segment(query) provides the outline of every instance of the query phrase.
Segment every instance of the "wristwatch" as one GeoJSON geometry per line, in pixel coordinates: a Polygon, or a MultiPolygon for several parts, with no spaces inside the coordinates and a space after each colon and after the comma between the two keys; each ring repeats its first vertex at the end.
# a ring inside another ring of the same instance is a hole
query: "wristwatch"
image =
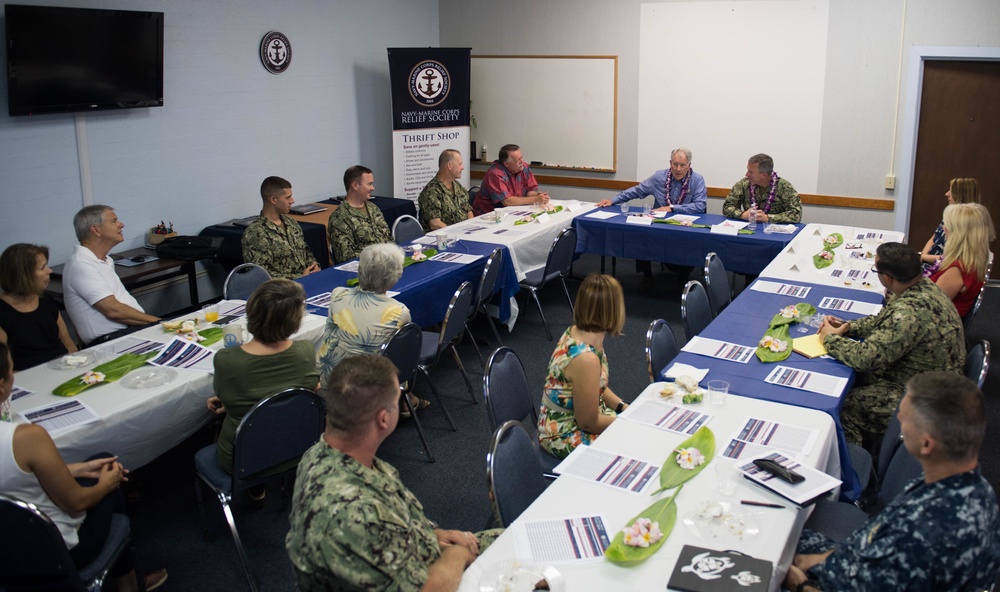
{"type": "Polygon", "coordinates": [[[616,407],[615,412],[621,414],[624,409],[625,403],[624,401],[620,401],[618,405],[616,407]]]}

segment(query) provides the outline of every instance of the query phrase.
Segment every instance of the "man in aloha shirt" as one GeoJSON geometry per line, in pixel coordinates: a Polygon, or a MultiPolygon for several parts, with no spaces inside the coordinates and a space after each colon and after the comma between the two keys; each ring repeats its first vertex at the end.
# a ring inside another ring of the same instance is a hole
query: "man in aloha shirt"
{"type": "Polygon", "coordinates": [[[270,176],[262,182],[260,192],[263,203],[260,215],[244,231],[241,241],[244,262],[260,265],[274,278],[294,279],[313,273],[322,269],[305,243],[303,232],[297,221],[287,216],[294,202],[290,182],[280,177],[270,176]]]}
{"type": "Polygon", "coordinates": [[[979,451],[986,427],[984,396],[974,383],[963,376],[942,372],[929,372],[910,379],[898,413],[904,449],[920,463],[924,475],[908,484],[889,505],[840,543],[809,529],[802,532],[796,555],[784,581],[785,589],[800,592],[857,592],[875,590],[924,590],[981,591],[995,584],[1000,566],[1000,514],[995,493],[978,466],[979,451]]]}
{"type": "Polygon", "coordinates": [[[356,164],[345,171],[344,180],[346,196],[340,206],[332,212],[328,220],[327,229],[329,243],[335,263],[341,263],[356,258],[365,247],[372,244],[387,242],[393,243],[391,232],[380,209],[368,202],[374,191],[373,172],[366,167],[356,164]]]}
{"type": "Polygon", "coordinates": [[[400,390],[395,367],[387,358],[374,354],[363,354],[345,359],[332,370],[326,395],[327,406],[326,429],[320,440],[303,455],[296,475],[289,530],[285,543],[299,590],[306,592],[332,590],[390,590],[404,592],[426,589],[457,591],[464,570],[503,530],[497,529],[475,533],[440,529],[425,516],[420,500],[404,486],[395,468],[376,457],[377,448],[398,425],[400,390]]]}
{"type": "Polygon", "coordinates": [[[472,205],[474,213],[478,215],[493,211],[497,207],[531,205],[539,201],[545,204],[549,201],[548,192],[538,192],[538,184],[530,168],[525,165],[520,147],[511,143],[500,148],[499,159],[493,162],[485,174],[478,193],[472,205]]]}
{"type": "Polygon", "coordinates": [[[464,168],[461,154],[455,149],[446,149],[439,155],[439,169],[437,175],[429,181],[417,198],[420,209],[420,221],[426,233],[437,230],[473,217],[469,194],[459,181],[464,168]]]}
{"type": "Polygon", "coordinates": [[[730,218],[748,220],[750,210],[756,204],[757,222],[790,223],[799,223],[801,219],[801,199],[791,184],[785,179],[779,177],[774,171],[773,161],[771,157],[761,153],[753,156],[749,159],[746,176],[735,184],[725,200],[723,207],[723,214],[730,218]]]}

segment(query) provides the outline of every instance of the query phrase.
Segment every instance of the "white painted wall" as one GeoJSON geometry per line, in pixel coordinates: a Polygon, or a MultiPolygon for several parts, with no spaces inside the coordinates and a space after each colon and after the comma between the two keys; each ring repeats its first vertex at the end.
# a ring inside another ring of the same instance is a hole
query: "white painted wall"
{"type": "MultiPolygon", "coordinates": [[[[902,126],[895,126],[902,113],[909,56],[910,46],[1000,46],[1000,1],[991,0],[830,0],[829,24],[817,190],[819,194],[896,199],[894,192],[883,189],[886,175],[898,172],[902,126]]],[[[641,0],[510,0],[503,2],[480,0],[439,0],[441,46],[472,46],[474,54],[608,54],[619,55],[618,172],[614,175],[589,175],[598,178],[637,179],[639,42],[641,0]]],[[[893,228],[894,213],[805,206],[805,218],[811,221],[893,228]]],[[[553,195],[598,200],[612,192],[550,186],[553,195]]],[[[695,153],[694,168],[698,167],[698,140],[694,138],[687,142],[695,153]]],[[[722,210],[719,200],[710,200],[710,211],[722,210]]],[[[743,174],[742,165],[733,170],[733,183],[743,174]]],[[[726,134],[725,129],[711,129],[705,133],[726,134]]],[[[761,64],[762,73],[767,73],[767,64],[761,64]]]]}
{"type": "MultiPolygon", "coordinates": [[[[172,221],[181,234],[197,234],[204,226],[259,211],[259,184],[266,175],[278,175],[290,179],[298,202],[343,193],[342,172],[350,165],[361,163],[374,169],[377,190],[392,192],[391,121],[386,48],[438,45],[438,4],[436,0],[289,0],[277,3],[271,0],[51,0],[39,4],[164,11],[165,15],[164,107],[84,114],[83,118],[95,202],[113,205],[126,225],[124,249],[141,245],[145,230],[162,219],[172,221]],[[257,49],[264,34],[273,29],[287,34],[293,49],[292,65],[283,75],[271,75],[261,67],[257,49]]],[[[77,135],[72,114],[9,118],[4,104],[0,109],[0,249],[18,241],[48,244],[52,263],[64,262],[75,243],[71,219],[82,204],[81,170],[76,147],[77,135]]],[[[0,83],[0,103],[6,103],[5,77],[0,83]]]]}

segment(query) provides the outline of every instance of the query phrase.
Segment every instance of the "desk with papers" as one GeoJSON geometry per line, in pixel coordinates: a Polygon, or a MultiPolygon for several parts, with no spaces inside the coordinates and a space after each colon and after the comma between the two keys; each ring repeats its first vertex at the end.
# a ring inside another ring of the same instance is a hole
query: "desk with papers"
{"type": "Polygon", "coordinates": [[[807,514],[787,501],[741,479],[733,496],[723,496],[716,490],[717,478],[713,464],[734,462],[719,455],[742,448],[744,459],[756,458],[762,448],[741,447],[732,441],[752,420],[774,422],[787,433],[802,436],[785,438],[783,447],[799,449],[799,453],[786,452],[803,465],[816,468],[831,476],[840,474],[834,423],[828,413],[737,396],[729,396],[724,407],[703,403],[689,406],[661,400],[658,394],[664,383],[654,383],[589,447],[581,447],[556,469],[566,471],[465,571],[460,589],[464,592],[478,591],[482,577],[504,561],[512,560],[554,566],[563,576],[566,590],[664,590],[683,546],[689,544],[720,550],[733,549],[773,562],[776,567],[771,589],[777,590],[794,554],[797,539],[807,514]],[[628,456],[658,467],[688,435],[658,428],[638,419],[645,405],[675,404],[685,410],[710,415],[705,425],[715,433],[717,455],[702,472],[683,485],[675,500],[678,510],[675,526],[661,548],[642,563],[626,566],[614,564],[585,548],[576,547],[559,535],[559,527],[599,516],[596,530],[602,528],[609,541],[641,510],[673,493],[669,491],[650,496],[659,486],[658,476],[636,493],[629,487],[618,487],[584,476],[583,471],[573,470],[576,455],[596,453],[610,457],[628,456]],[[705,538],[684,524],[684,517],[698,511],[707,500],[723,501],[752,520],[757,527],[724,540],[705,538]],[[740,506],[743,499],[779,504],[782,508],[740,506]],[[581,555],[580,559],[559,560],[555,557],[581,555]],[[549,536],[535,536],[540,530],[549,536]]]}
{"type": "Polygon", "coordinates": [[[604,208],[575,218],[573,222],[578,234],[576,252],[667,263],[702,268],[706,254],[715,251],[724,264],[727,271],[752,275],[756,275],[792,241],[801,225],[792,225],[796,229],[790,234],[764,232],[765,224],[758,224],[754,234],[738,234],[739,227],[745,223],[713,214],[678,216],[669,213],[659,222],[654,222],[652,218],[636,216],[636,207],[629,214],[621,213],[618,206],[604,208]],[[663,223],[664,219],[691,219],[698,224],[733,224],[734,234],[722,234],[707,228],[692,227],[663,223]]]}
{"type": "MultiPolygon", "coordinates": [[[[54,388],[100,364],[111,360],[143,341],[169,343],[175,334],[163,332],[159,324],[84,351],[89,362],[71,369],[55,370],[44,364],[15,374],[15,387],[32,394],[18,396],[10,403],[15,422],[25,422],[24,414],[30,410],[60,408],[41,415],[54,421],[45,426],[66,462],[79,462],[98,452],[109,452],[117,455],[127,469],[139,468],[183,441],[212,419],[213,415],[207,408],[206,401],[213,393],[212,374],[201,370],[182,368],[171,369],[177,374],[167,384],[146,388],[125,387],[129,375],[151,367],[147,364],[115,382],[93,386],[73,397],[62,397],[51,394],[54,388]],[[75,423],[87,417],[87,410],[97,417],[87,423],[75,423]]],[[[307,314],[293,339],[307,339],[316,344],[321,340],[325,318],[307,314]]],[[[219,305],[222,316],[243,306],[241,301],[224,301],[219,305]]],[[[215,351],[222,347],[222,340],[209,347],[215,351]]],[[[246,327],[246,317],[234,321],[246,327]]],[[[178,318],[188,319],[197,316],[192,313],[178,318]]]]}

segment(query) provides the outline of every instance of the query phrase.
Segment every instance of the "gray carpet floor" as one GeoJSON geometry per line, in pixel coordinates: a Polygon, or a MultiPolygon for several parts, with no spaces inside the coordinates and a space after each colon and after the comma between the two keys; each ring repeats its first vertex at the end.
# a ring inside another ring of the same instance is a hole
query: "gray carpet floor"
{"type": "MultiPolygon", "coordinates": [[[[129,504],[134,533],[145,570],[165,566],[171,575],[161,590],[238,590],[247,588],[237,554],[217,502],[206,496],[210,541],[203,538],[199,511],[195,499],[193,452],[210,442],[211,432],[206,430],[131,475],[142,499],[129,504]]],[[[428,463],[412,422],[403,420],[395,433],[383,444],[379,456],[398,468],[405,483],[418,496],[428,516],[446,528],[478,530],[489,524],[491,513],[487,495],[485,459],[490,433],[485,404],[473,404],[454,362],[448,355],[431,374],[459,429],[450,432],[437,400],[421,417],[437,463],[428,463]]],[[[683,344],[677,277],[670,272],[658,272],[654,292],[638,294],[640,275],[635,273],[632,261],[619,261],[617,276],[625,289],[627,322],[623,336],[607,340],[611,388],[629,402],[649,383],[644,353],[646,327],[652,319],[665,318],[683,344]]],[[[288,508],[281,508],[279,485],[270,487],[266,506],[257,510],[237,503],[236,519],[254,575],[262,591],[295,591],[293,576],[283,545],[288,526],[288,508]]],[[[522,315],[512,334],[503,329],[504,344],[513,348],[522,359],[529,383],[536,387],[538,399],[554,341],[548,341],[533,302],[526,306],[523,291],[518,300],[522,315]]],[[[1000,482],[1000,371],[995,363],[985,385],[989,425],[981,457],[983,471],[995,488],[1000,482]]],[[[1000,347],[1000,291],[992,286],[968,336],[974,340],[986,339],[1000,347]]],[[[571,312],[561,289],[554,284],[542,292],[543,305],[552,333],[557,336],[571,323],[571,312]]],[[[458,349],[480,399],[483,369],[472,345],[466,340],[458,349]]],[[[576,277],[600,269],[600,258],[586,255],[573,266],[576,277]]],[[[482,347],[484,357],[496,346],[487,325],[473,324],[474,334],[491,342],[482,347]]],[[[426,383],[418,383],[417,394],[431,399],[426,383]]],[[[570,280],[570,291],[573,296],[580,282],[570,280]]]]}

